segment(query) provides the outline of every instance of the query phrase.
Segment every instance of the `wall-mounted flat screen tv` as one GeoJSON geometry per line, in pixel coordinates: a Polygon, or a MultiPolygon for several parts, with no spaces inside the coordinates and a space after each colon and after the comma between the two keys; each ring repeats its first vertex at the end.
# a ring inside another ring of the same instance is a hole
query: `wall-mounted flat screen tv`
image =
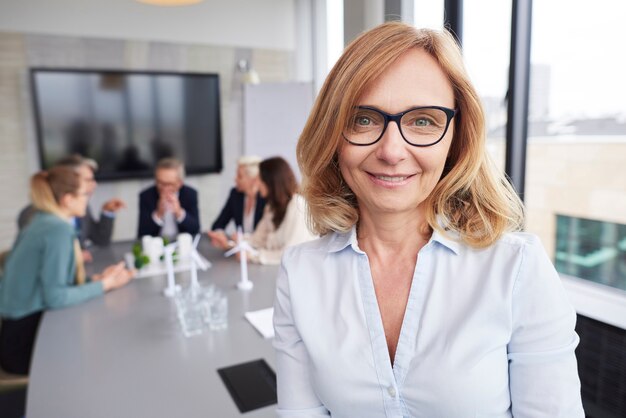
{"type": "Polygon", "coordinates": [[[76,153],[94,159],[99,164],[98,179],[107,180],[151,177],[157,160],[167,157],[176,157],[183,161],[189,174],[221,172],[222,166],[219,79],[218,74],[177,73],[134,71],[32,68],[30,73],[41,167],[48,168],[64,156],[76,153]]]}

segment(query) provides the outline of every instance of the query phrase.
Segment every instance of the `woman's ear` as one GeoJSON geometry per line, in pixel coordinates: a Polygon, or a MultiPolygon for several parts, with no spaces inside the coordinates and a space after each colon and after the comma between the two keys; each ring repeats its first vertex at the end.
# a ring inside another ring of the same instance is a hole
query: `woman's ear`
{"type": "Polygon", "coordinates": [[[67,194],[62,195],[58,203],[61,208],[66,208],[70,206],[71,202],[74,197],[74,195],[70,193],[65,193],[67,194]]]}

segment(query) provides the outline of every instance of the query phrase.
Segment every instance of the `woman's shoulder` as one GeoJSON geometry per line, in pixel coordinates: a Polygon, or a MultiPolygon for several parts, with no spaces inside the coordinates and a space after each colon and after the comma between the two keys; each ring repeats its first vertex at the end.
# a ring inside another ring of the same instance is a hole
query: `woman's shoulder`
{"type": "MultiPolygon", "coordinates": [[[[300,215],[305,216],[307,209],[307,202],[302,195],[295,193],[289,201],[286,208],[289,218],[296,219],[300,217],[300,215]]],[[[271,208],[269,208],[269,205],[265,205],[265,210],[271,212],[271,208]]]]}
{"type": "Polygon", "coordinates": [[[74,228],[70,223],[53,214],[44,212],[38,212],[33,219],[30,225],[30,229],[46,236],[51,236],[56,237],[64,235],[70,235],[74,233],[74,228]]]}
{"type": "Polygon", "coordinates": [[[512,261],[515,259],[519,260],[526,259],[530,260],[539,257],[543,258],[547,257],[545,249],[539,237],[533,233],[523,232],[509,232],[504,234],[488,247],[482,248],[473,248],[465,245],[465,251],[477,255],[481,253],[488,259],[495,259],[512,261]]]}
{"type": "Polygon", "coordinates": [[[230,190],[228,199],[232,201],[237,200],[241,200],[243,201],[245,197],[245,195],[244,193],[239,191],[234,187],[230,190]]]}
{"type": "Polygon", "coordinates": [[[493,244],[496,245],[509,246],[517,248],[522,248],[527,246],[536,247],[543,247],[540,238],[536,235],[532,233],[524,232],[509,232],[504,234],[493,244]]]}
{"type": "Polygon", "coordinates": [[[529,254],[545,254],[545,249],[539,237],[533,233],[523,232],[508,232],[501,235],[497,240],[487,247],[475,247],[470,245],[455,237],[445,239],[437,235],[437,240],[446,243],[448,247],[452,247],[457,254],[465,254],[471,256],[483,256],[487,259],[501,259],[504,257],[510,260],[522,257],[529,254]]]}
{"type": "Polygon", "coordinates": [[[289,206],[296,207],[300,209],[306,208],[307,206],[306,200],[305,200],[303,196],[297,193],[292,196],[292,198],[289,203],[289,206]]]}

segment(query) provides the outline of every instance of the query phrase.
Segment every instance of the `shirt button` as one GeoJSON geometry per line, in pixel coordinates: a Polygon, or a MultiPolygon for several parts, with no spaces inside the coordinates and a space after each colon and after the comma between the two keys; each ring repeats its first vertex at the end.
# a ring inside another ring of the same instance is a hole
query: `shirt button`
{"type": "Polygon", "coordinates": [[[388,394],[393,398],[395,398],[396,394],[396,390],[394,386],[389,386],[388,389],[388,394]]]}

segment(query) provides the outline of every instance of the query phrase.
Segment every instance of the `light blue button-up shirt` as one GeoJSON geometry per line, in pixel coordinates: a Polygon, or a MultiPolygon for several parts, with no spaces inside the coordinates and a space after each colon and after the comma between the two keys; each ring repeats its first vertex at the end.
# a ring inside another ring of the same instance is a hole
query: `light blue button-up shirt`
{"type": "Polygon", "coordinates": [[[278,412],[281,417],[314,417],[331,415],[335,417],[489,417],[584,418],[574,350],[579,340],[575,332],[575,313],[566,297],[558,276],[537,237],[523,233],[508,234],[486,249],[475,249],[437,232],[419,252],[393,366],[390,359],[367,256],[359,247],[354,229],[349,233],[328,235],[321,239],[291,248],[285,253],[278,278],[274,317],[278,388],[278,412]]]}

